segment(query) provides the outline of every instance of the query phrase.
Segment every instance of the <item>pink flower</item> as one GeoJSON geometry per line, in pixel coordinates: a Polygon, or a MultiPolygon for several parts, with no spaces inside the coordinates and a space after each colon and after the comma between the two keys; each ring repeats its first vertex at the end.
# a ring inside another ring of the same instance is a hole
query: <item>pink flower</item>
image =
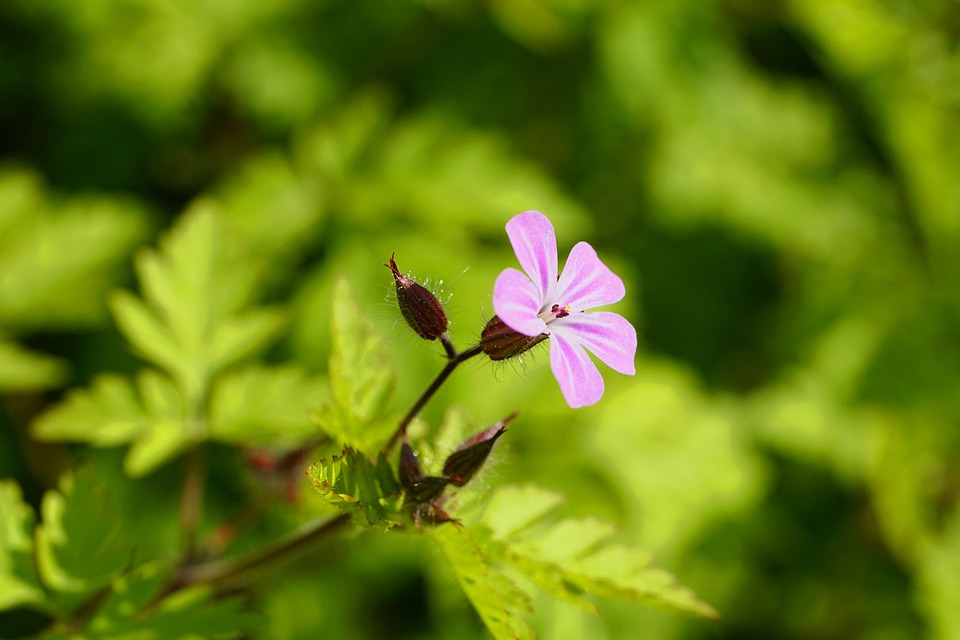
{"type": "Polygon", "coordinates": [[[493,299],[494,311],[505,324],[516,332],[531,337],[549,334],[551,367],[567,403],[573,408],[592,405],[602,397],[604,385],[600,372],[587,353],[587,349],[612,369],[627,375],[635,375],[636,329],[619,314],[604,311],[585,313],[588,309],[617,302],[625,296],[623,281],[600,261],[594,249],[586,241],[575,244],[568,257],[563,272],[559,275],[556,239],[553,226],[543,214],[537,211],[527,211],[511,219],[506,225],[507,233],[524,273],[510,267],[499,275],[495,283],[493,299]]]}

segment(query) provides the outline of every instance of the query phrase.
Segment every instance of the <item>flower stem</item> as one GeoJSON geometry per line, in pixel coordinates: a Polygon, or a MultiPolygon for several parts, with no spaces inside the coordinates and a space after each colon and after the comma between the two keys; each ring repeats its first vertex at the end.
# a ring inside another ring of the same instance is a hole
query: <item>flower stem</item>
{"type": "Polygon", "coordinates": [[[204,451],[202,445],[197,444],[188,453],[186,457],[180,512],[180,528],[182,552],[182,556],[187,563],[194,558],[196,553],[196,539],[203,502],[205,466],[204,461],[204,451]]]}
{"type": "Polygon", "coordinates": [[[400,423],[397,429],[383,450],[383,454],[388,454],[397,443],[405,434],[408,426],[456,368],[460,364],[466,360],[482,353],[482,347],[477,345],[458,354],[448,340],[443,343],[450,357],[446,365],[416,402],[400,423]]]}
{"type": "Polygon", "coordinates": [[[341,529],[351,520],[348,514],[342,514],[333,518],[313,523],[292,536],[242,558],[236,559],[213,561],[182,567],[173,582],[165,590],[167,594],[195,585],[209,585],[215,588],[234,587],[237,579],[247,574],[292,557],[341,529]]]}

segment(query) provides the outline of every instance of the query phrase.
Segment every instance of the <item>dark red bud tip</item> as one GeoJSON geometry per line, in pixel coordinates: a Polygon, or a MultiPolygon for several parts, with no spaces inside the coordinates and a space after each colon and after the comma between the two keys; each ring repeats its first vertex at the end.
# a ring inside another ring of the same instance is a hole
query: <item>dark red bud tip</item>
{"type": "Polygon", "coordinates": [[[472,479],[486,461],[496,441],[506,430],[505,425],[516,416],[516,411],[503,421],[473,436],[460,445],[458,449],[447,458],[443,469],[443,473],[449,483],[459,487],[463,486],[472,479]]]}
{"type": "Polygon", "coordinates": [[[418,335],[427,340],[435,340],[447,330],[448,321],[442,306],[436,296],[427,289],[401,273],[392,254],[389,263],[383,266],[390,268],[395,280],[397,298],[401,313],[408,324],[418,335]]]}
{"type": "Polygon", "coordinates": [[[549,337],[546,333],[531,337],[518,333],[505,324],[498,316],[493,316],[482,331],[480,345],[484,353],[492,360],[496,361],[503,360],[520,355],[549,337]]]}

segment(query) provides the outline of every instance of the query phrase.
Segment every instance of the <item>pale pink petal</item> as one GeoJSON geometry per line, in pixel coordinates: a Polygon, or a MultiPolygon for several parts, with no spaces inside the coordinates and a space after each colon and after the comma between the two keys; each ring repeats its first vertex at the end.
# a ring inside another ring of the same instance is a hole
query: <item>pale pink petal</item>
{"type": "Polygon", "coordinates": [[[637,346],[637,336],[635,328],[622,316],[611,312],[592,312],[588,313],[574,313],[566,317],[557,319],[550,323],[551,336],[561,335],[580,343],[607,365],[619,373],[630,375],[635,375],[635,358],[637,346]]]}
{"type": "Polygon", "coordinates": [[[568,306],[575,312],[613,303],[622,299],[626,293],[622,280],[611,271],[598,257],[595,250],[586,242],[579,242],[572,248],[552,299],[562,306],[568,306]]]}
{"type": "Polygon", "coordinates": [[[544,302],[557,283],[558,266],[557,247],[554,229],[548,218],[538,211],[528,211],[514,217],[506,223],[506,230],[509,238],[520,265],[537,287],[541,302],[544,302]]]}
{"type": "Polygon", "coordinates": [[[531,337],[539,335],[548,331],[545,323],[538,315],[541,304],[539,292],[534,283],[523,273],[516,269],[508,268],[499,275],[495,283],[493,297],[493,305],[495,314],[508,326],[515,331],[531,337]]]}
{"type": "Polygon", "coordinates": [[[550,338],[550,359],[552,371],[559,384],[565,400],[572,409],[594,404],[603,396],[604,382],[597,368],[581,345],[569,336],[553,333],[550,338]]]}

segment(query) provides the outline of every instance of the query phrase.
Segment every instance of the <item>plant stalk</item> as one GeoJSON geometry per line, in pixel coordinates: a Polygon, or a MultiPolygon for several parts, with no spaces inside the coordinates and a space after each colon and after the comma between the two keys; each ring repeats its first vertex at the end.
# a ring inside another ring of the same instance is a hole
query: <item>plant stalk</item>
{"type": "Polygon", "coordinates": [[[383,453],[387,455],[404,435],[409,425],[452,373],[462,362],[482,353],[482,347],[477,345],[458,354],[447,340],[444,345],[452,355],[445,366],[416,402],[400,423],[390,440],[384,448],[383,453]]]}

